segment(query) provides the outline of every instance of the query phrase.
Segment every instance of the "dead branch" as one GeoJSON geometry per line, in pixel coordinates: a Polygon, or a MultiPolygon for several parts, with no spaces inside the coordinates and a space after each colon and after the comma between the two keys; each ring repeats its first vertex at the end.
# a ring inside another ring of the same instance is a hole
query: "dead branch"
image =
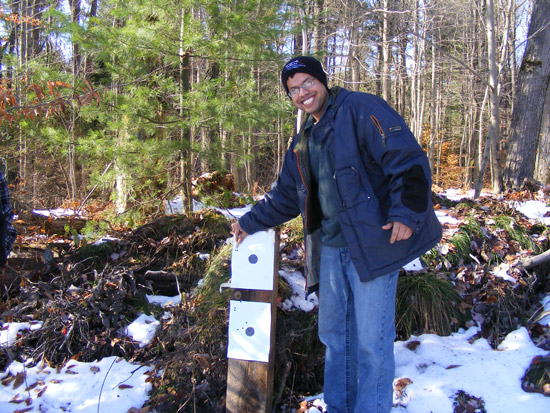
{"type": "Polygon", "coordinates": [[[519,264],[524,268],[526,269],[530,269],[537,266],[547,262],[550,261],[550,250],[548,250],[538,255],[527,257],[521,260],[520,260],[519,264]]]}

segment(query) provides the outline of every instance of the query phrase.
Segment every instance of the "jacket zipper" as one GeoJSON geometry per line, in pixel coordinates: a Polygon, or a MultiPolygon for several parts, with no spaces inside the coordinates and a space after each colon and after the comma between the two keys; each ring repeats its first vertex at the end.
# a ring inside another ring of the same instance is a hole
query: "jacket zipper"
{"type": "Polygon", "coordinates": [[[376,127],[377,127],[382,138],[382,143],[385,148],[386,146],[386,136],[384,131],[380,123],[377,118],[373,115],[370,115],[371,120],[373,121],[376,127]]]}
{"type": "MultiPolygon", "coordinates": [[[[304,225],[304,234],[305,232],[304,240],[304,244],[307,242],[308,228],[308,213],[309,193],[309,189],[303,176],[300,164],[300,159],[297,152],[294,148],[293,151],[296,155],[297,163],[298,170],[303,184],[306,191],[306,199],[304,225]]],[[[306,258],[304,261],[304,265],[306,270],[305,279],[305,289],[307,292],[308,286],[308,275],[309,271],[307,261],[307,247],[304,245],[306,251],[306,258]]]]}

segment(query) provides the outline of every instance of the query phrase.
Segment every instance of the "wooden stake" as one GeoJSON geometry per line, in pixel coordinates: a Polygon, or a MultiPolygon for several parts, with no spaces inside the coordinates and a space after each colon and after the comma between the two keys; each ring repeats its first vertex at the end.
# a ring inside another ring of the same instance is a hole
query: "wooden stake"
{"type": "MultiPolygon", "coordinates": [[[[267,304],[270,312],[269,343],[264,343],[269,346],[267,361],[257,361],[261,356],[250,354],[250,357],[235,358],[231,357],[230,350],[239,344],[229,343],[228,348],[228,368],[226,402],[226,411],[230,413],[270,413],[272,409],[273,395],[274,351],[277,301],[279,251],[279,233],[273,230],[269,231],[273,231],[268,251],[261,249],[262,253],[257,253],[249,262],[265,259],[265,254],[273,254],[273,268],[269,270],[272,274],[272,279],[268,286],[269,290],[241,288],[232,288],[231,300],[230,305],[237,306],[237,304],[263,303],[267,304]]],[[[238,331],[244,331],[243,335],[233,336],[241,340],[248,335],[252,336],[260,326],[255,324],[254,318],[258,314],[250,314],[250,326],[243,330],[248,321],[236,317],[232,318],[236,313],[230,311],[230,341],[232,328],[235,332],[235,326],[231,323],[240,323],[237,327],[238,331]]],[[[233,255],[235,261],[237,253],[247,254],[251,251],[246,249],[245,243],[247,240],[252,250],[259,250],[255,246],[254,234],[247,237],[240,247],[240,252],[234,250],[233,255]]],[[[235,280],[235,271],[233,271],[232,282],[241,287],[245,287],[240,280],[235,280]]],[[[249,269],[254,272],[254,265],[249,269]]],[[[266,247],[266,243],[262,242],[262,246],[266,247]]],[[[260,271],[267,271],[264,267],[260,271]]],[[[243,353],[233,352],[237,354],[243,353]]]]}

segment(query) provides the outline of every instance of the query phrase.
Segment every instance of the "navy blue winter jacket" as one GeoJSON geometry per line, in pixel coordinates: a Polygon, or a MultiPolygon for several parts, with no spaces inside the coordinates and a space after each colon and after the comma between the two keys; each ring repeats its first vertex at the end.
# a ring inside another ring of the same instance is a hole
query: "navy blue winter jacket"
{"type": "MultiPolygon", "coordinates": [[[[333,152],[339,205],[338,218],[355,267],[363,282],[400,268],[435,246],[441,238],[441,226],[435,214],[431,200],[431,179],[428,159],[400,115],[381,98],[367,93],[351,92],[336,86],[330,90],[334,102],[309,132],[327,140],[328,150],[333,152]],[[390,244],[391,230],[383,230],[382,226],[392,221],[402,222],[413,230],[411,238],[390,244]]],[[[291,143],[275,186],[267,195],[239,220],[242,229],[250,234],[279,225],[301,214],[304,222],[306,253],[306,264],[309,288],[314,288],[318,281],[320,243],[319,238],[322,217],[312,184],[306,135],[298,134],[291,143]]]]}
{"type": "Polygon", "coordinates": [[[8,186],[6,182],[4,174],[0,170],[0,268],[6,264],[7,257],[10,252],[17,235],[16,230],[13,225],[13,211],[10,202],[8,186]]]}

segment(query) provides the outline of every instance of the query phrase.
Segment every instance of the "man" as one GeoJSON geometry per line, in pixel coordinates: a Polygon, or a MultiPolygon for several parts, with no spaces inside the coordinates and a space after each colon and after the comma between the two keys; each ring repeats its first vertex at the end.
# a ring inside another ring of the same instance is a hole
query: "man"
{"type": "Polygon", "coordinates": [[[324,400],[330,412],[389,412],[392,406],[394,367],[393,343],[395,338],[395,294],[399,269],[437,244],[441,237],[441,228],[431,204],[431,180],[428,160],[402,118],[383,100],[373,95],[349,91],[338,87],[328,88],[326,75],[320,63],[312,57],[301,56],[290,60],[284,67],[280,78],[294,106],[308,114],[300,131],[291,143],[275,186],[252,210],[231,226],[238,243],[249,234],[282,224],[301,213],[304,223],[308,288],[315,288],[319,284],[319,336],[325,347],[324,400]]]}
{"type": "Polygon", "coordinates": [[[7,257],[11,250],[13,244],[16,238],[16,231],[12,224],[13,215],[13,211],[10,203],[8,187],[3,173],[0,170],[0,268],[4,267],[7,261],[7,257]]]}

